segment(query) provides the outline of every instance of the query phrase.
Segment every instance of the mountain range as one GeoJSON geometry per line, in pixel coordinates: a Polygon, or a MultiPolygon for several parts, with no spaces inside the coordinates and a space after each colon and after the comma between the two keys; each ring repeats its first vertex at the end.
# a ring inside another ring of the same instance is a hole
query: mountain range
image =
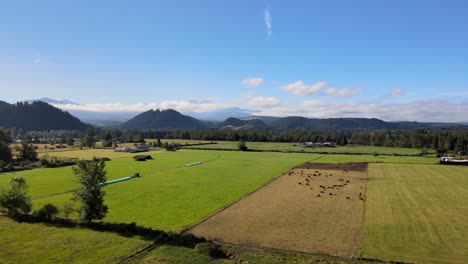
{"type": "MultiPolygon", "coordinates": [[[[114,125],[125,122],[138,115],[141,112],[129,111],[99,112],[97,111],[81,110],[69,109],[68,112],[83,121],[99,127],[104,127],[110,124],[114,125]]],[[[200,120],[207,121],[221,122],[230,117],[243,118],[247,118],[252,116],[253,111],[236,107],[229,107],[231,108],[217,109],[212,111],[206,112],[184,111],[182,113],[200,120]]],[[[35,101],[40,101],[48,103],[61,108],[61,106],[70,105],[78,106],[81,104],[65,99],[57,100],[46,97],[27,100],[25,102],[31,103],[35,101]]]]}
{"type": "MultiPolygon", "coordinates": [[[[466,124],[444,123],[425,123],[404,121],[400,122],[388,122],[374,118],[328,118],[322,119],[297,116],[282,117],[256,116],[229,117],[221,121],[212,121],[200,120],[172,109],[162,110],[157,109],[143,112],[123,122],[104,120],[99,121],[96,126],[107,128],[132,129],[158,129],[162,130],[179,129],[202,129],[206,128],[215,129],[248,130],[299,130],[322,131],[349,130],[403,130],[427,128],[437,128],[453,126],[466,126],[466,124]]],[[[48,98],[41,98],[41,100],[27,100],[33,103],[23,102],[15,104],[0,101],[0,127],[14,127],[26,130],[83,130],[91,126],[68,112],[62,110],[43,101],[48,101],[55,104],[59,102],[71,104],[75,102],[67,100],[55,100],[48,98]]],[[[242,109],[231,109],[239,114],[244,113],[242,109]]]]}
{"type": "MultiPolygon", "coordinates": [[[[401,122],[388,122],[374,118],[330,118],[322,119],[293,116],[280,118],[274,117],[251,117],[243,119],[231,117],[222,122],[215,123],[211,122],[201,121],[173,110],[151,110],[140,114],[124,123],[121,127],[128,129],[189,129],[212,128],[238,130],[299,130],[322,131],[351,130],[404,130],[419,129],[437,127],[442,127],[440,123],[431,123],[409,122],[405,121],[401,122]]],[[[464,126],[460,124],[445,124],[445,127],[454,126],[464,126]]]]}

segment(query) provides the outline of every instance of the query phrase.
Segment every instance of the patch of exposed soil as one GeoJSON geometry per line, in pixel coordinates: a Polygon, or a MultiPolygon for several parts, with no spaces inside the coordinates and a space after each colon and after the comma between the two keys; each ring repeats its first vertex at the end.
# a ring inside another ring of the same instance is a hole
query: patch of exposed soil
{"type": "MultiPolygon", "coordinates": [[[[321,164],[324,168],[318,169],[294,168],[279,178],[214,215],[189,230],[194,234],[214,241],[251,247],[257,247],[290,250],[348,257],[356,256],[360,239],[365,197],[365,184],[366,172],[357,170],[363,170],[367,167],[367,163],[357,164],[321,164]]],[[[310,163],[311,167],[317,163],[310,163]]]]}
{"type": "Polygon", "coordinates": [[[346,163],[333,164],[327,163],[313,163],[307,162],[303,164],[295,167],[295,169],[309,169],[328,170],[332,170],[351,171],[366,171],[368,166],[368,163],[364,162],[346,163]]]}

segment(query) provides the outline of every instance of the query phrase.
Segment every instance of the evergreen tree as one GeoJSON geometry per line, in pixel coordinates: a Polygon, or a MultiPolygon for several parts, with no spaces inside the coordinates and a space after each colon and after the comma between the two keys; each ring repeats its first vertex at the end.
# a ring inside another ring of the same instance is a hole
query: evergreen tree
{"type": "Polygon", "coordinates": [[[95,135],[96,137],[96,133],[94,128],[89,128],[86,130],[86,134],[82,141],[84,141],[82,145],[86,146],[87,147],[92,148],[95,146],[96,140],[95,135]]]}

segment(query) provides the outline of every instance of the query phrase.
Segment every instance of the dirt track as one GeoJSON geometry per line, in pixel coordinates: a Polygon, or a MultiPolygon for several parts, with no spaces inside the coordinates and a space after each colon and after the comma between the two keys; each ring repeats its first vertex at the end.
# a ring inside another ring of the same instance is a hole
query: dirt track
{"type": "Polygon", "coordinates": [[[313,168],[308,163],[295,168],[276,180],[191,229],[195,235],[203,236],[216,241],[255,247],[265,247],[328,254],[347,257],[354,256],[359,240],[363,211],[365,187],[366,172],[360,170],[368,165],[346,165],[335,164],[317,165],[323,168],[331,168],[335,170],[313,168]]]}

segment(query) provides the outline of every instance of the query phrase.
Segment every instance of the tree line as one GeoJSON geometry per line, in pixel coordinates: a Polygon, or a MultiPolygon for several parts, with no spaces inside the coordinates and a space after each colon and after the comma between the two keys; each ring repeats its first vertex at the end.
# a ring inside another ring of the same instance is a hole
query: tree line
{"type": "Polygon", "coordinates": [[[458,154],[465,155],[468,151],[468,128],[427,129],[405,130],[348,131],[320,132],[301,130],[284,131],[272,130],[237,130],[215,129],[204,129],[190,130],[186,129],[172,130],[146,130],[96,129],[92,128],[85,132],[72,131],[68,133],[64,132],[58,133],[53,131],[45,132],[27,132],[28,138],[34,138],[38,140],[47,138],[47,141],[62,142],[73,142],[74,138],[80,138],[84,146],[92,145],[97,140],[104,142],[104,146],[111,147],[120,142],[139,143],[147,139],[179,139],[213,141],[222,141],[271,142],[333,142],[340,146],[351,144],[370,146],[400,147],[436,150],[440,153],[452,152],[458,154]]]}
{"type": "Polygon", "coordinates": [[[342,146],[351,144],[371,146],[399,147],[425,149],[432,149],[436,150],[440,153],[451,152],[459,153],[463,155],[467,153],[468,149],[468,129],[451,129],[447,130],[439,129],[421,129],[409,131],[405,130],[363,131],[316,132],[300,130],[294,131],[265,131],[243,130],[239,131],[212,129],[205,129],[201,130],[175,130],[169,131],[147,130],[104,130],[98,133],[98,137],[102,139],[124,142],[142,142],[146,139],[179,139],[213,141],[235,141],[258,142],[332,142],[342,146]]]}

